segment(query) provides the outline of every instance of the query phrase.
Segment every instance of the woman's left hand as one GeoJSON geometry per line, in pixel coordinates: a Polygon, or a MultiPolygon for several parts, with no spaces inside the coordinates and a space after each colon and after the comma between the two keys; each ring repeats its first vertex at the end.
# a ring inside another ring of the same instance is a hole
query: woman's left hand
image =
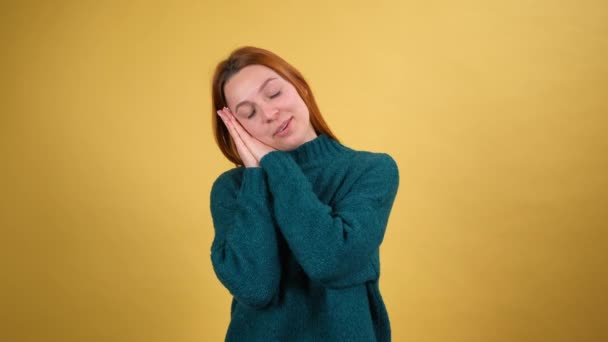
{"type": "Polygon", "coordinates": [[[251,153],[255,158],[258,162],[267,154],[271,152],[277,150],[260,141],[254,137],[245,130],[240,123],[228,108],[224,108],[222,112],[224,115],[223,119],[228,120],[227,124],[232,125],[238,136],[237,137],[233,136],[233,139],[240,139],[247,147],[251,153]]]}

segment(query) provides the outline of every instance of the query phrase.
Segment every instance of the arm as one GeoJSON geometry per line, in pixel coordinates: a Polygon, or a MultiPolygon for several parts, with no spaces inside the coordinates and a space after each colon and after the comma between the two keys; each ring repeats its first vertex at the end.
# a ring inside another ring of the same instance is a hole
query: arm
{"type": "Polygon", "coordinates": [[[350,191],[332,207],[320,201],[313,191],[311,184],[293,159],[282,151],[268,153],[259,163],[266,170],[268,177],[268,185],[273,197],[275,218],[280,229],[295,257],[309,277],[330,287],[339,286],[359,281],[361,272],[371,267],[372,256],[377,250],[383,239],[390,211],[397,191],[399,179],[397,165],[391,157],[385,154],[376,154],[360,167],[365,169],[357,172],[357,178],[352,184],[350,191]]]}
{"type": "Polygon", "coordinates": [[[281,271],[275,226],[272,216],[268,192],[264,172],[259,168],[243,168],[240,182],[238,172],[228,172],[219,177],[213,185],[211,193],[211,210],[215,231],[215,235],[211,250],[211,259],[217,277],[230,292],[237,301],[256,307],[262,307],[270,303],[278,290],[281,271]]]}

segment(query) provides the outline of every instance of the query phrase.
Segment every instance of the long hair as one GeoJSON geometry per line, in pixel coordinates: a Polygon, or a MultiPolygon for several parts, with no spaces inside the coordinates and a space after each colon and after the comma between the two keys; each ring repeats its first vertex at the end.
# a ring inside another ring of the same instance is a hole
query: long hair
{"type": "Polygon", "coordinates": [[[262,65],[271,69],[293,85],[309,110],[311,124],[317,134],[324,134],[337,141],[338,140],[332,132],[323,118],[308,84],[300,72],[276,54],[264,49],[248,46],[235,49],[227,59],[220,62],[216,67],[212,80],[212,125],[216,142],[225,157],[238,166],[242,167],[243,163],[239,155],[234,142],[227,128],[222,121],[218,119],[217,111],[227,106],[224,90],[225,83],[243,68],[250,65],[262,65]]]}

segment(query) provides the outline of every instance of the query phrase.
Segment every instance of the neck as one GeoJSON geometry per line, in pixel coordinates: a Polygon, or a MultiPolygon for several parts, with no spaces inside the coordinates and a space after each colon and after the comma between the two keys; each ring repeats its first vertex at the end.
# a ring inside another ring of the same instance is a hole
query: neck
{"type": "Polygon", "coordinates": [[[327,136],[328,135],[321,134],[304,143],[295,149],[286,153],[290,154],[299,165],[309,164],[317,162],[326,162],[332,159],[332,157],[348,149],[336,141],[327,136]]]}

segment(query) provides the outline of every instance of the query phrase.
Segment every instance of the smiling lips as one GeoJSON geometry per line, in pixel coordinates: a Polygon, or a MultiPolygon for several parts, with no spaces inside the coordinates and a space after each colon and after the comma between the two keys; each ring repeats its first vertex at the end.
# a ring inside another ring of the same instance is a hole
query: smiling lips
{"type": "Polygon", "coordinates": [[[283,133],[286,133],[288,127],[291,122],[292,118],[289,118],[289,119],[283,122],[274,133],[275,136],[282,136],[283,133]]]}

